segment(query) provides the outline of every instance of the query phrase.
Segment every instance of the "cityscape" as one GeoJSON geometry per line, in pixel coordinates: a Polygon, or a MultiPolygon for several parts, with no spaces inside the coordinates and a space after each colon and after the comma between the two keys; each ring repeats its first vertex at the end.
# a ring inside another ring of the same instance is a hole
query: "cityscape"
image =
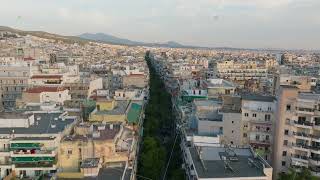
{"type": "MultiPolygon", "coordinates": [[[[299,29],[303,35],[289,37],[290,32],[281,32],[291,40],[280,44],[274,38],[267,42],[270,34],[266,33],[265,37],[257,38],[255,33],[246,32],[248,37],[245,41],[235,32],[233,43],[211,45],[220,42],[220,38],[215,42],[202,43],[200,36],[188,37],[182,32],[179,36],[179,24],[181,16],[169,12],[171,32],[164,32],[156,26],[151,34],[141,25],[141,35],[147,37],[139,39],[129,35],[123,37],[97,32],[86,32],[88,27],[81,28],[78,19],[64,8],[63,13],[64,17],[73,17],[64,26],[62,21],[55,24],[62,29],[34,28],[42,21],[27,20],[25,24],[19,24],[27,17],[23,15],[14,16],[19,25],[1,24],[0,33],[0,180],[316,180],[320,179],[320,52],[319,35],[312,40],[308,37],[315,32],[305,28],[318,30],[320,23],[310,24],[299,29]],[[176,33],[176,39],[163,40],[160,35],[160,31],[169,38],[168,33],[176,33]],[[59,33],[64,27],[66,33],[59,33]],[[261,40],[261,46],[254,44],[261,40]],[[181,41],[179,37],[187,38],[181,41]]],[[[320,5],[312,0],[304,6],[294,1],[270,0],[270,4],[257,0],[238,2],[233,0],[205,2],[200,0],[197,9],[189,0],[179,2],[184,5],[181,11],[194,10],[196,15],[187,17],[193,19],[198,19],[198,13],[207,11],[206,6],[218,6],[217,12],[226,14],[214,15],[210,20],[211,24],[231,17],[228,10],[237,11],[250,11],[254,10],[278,12],[282,7],[313,10],[312,5],[320,5]]],[[[85,22],[92,27],[100,25],[97,20],[106,18],[98,13],[93,13],[95,18],[85,22]]],[[[160,7],[165,11],[163,4],[158,4],[158,8],[152,9],[155,17],[160,7]]],[[[190,27],[194,34],[202,33],[198,28],[190,27]]],[[[53,18],[49,23],[54,23],[58,20],[53,18]]],[[[228,42],[225,35],[218,34],[228,42]]],[[[80,17],[86,20],[86,13],[80,17]]],[[[265,18],[266,23],[274,23],[265,18]]],[[[190,26],[197,25],[193,20],[190,26]]],[[[78,0],[79,4],[88,2],[78,0]]],[[[287,9],[286,16],[292,12],[287,9]]],[[[4,8],[3,13],[10,14],[4,8]]],[[[137,31],[132,25],[132,32],[137,31]]],[[[44,14],[43,18],[50,18],[44,14]]],[[[238,22],[234,21],[236,27],[238,22]]]]}

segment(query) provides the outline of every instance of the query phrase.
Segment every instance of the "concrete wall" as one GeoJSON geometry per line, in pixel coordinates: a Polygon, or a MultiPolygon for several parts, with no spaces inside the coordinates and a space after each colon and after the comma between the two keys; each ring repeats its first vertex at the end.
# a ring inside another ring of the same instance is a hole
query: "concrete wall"
{"type": "Polygon", "coordinates": [[[242,139],[243,135],[242,130],[242,124],[241,113],[223,113],[223,139],[224,143],[229,144],[238,145],[242,145],[242,139]]]}
{"type": "MultiPolygon", "coordinates": [[[[291,99],[289,98],[294,98],[298,96],[298,90],[294,88],[292,88],[280,87],[280,91],[276,115],[276,122],[275,127],[278,127],[275,129],[274,148],[273,161],[274,177],[276,177],[280,172],[288,170],[287,169],[287,168],[282,166],[282,161],[287,161],[287,163],[291,163],[286,158],[282,156],[282,152],[285,150],[290,150],[285,146],[283,144],[285,139],[289,140],[287,139],[289,138],[284,136],[284,129],[288,129],[290,128],[285,122],[287,118],[292,119],[294,115],[293,116],[292,112],[286,110],[286,108],[287,104],[291,104],[293,103],[291,99]]],[[[295,107],[291,107],[293,111],[293,109],[295,107]]]]}

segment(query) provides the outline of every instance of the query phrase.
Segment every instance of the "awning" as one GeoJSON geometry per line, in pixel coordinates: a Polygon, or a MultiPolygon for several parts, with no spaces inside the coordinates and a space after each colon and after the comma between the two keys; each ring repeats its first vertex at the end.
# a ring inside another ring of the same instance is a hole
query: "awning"
{"type": "Polygon", "coordinates": [[[53,162],[55,158],[53,157],[12,157],[12,162],[18,163],[22,163],[37,162],[53,162]]]}
{"type": "Polygon", "coordinates": [[[40,143],[11,143],[10,145],[10,149],[40,149],[41,147],[40,143]]]}

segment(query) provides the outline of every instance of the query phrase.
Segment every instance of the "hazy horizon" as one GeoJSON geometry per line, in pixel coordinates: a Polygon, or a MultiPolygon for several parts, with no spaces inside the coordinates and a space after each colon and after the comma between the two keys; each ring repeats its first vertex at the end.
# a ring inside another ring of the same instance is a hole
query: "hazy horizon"
{"type": "Polygon", "coordinates": [[[152,42],[161,42],[174,41],[188,45],[212,47],[258,48],[305,49],[320,49],[320,37],[317,33],[320,29],[320,1],[314,0],[200,0],[138,0],[134,1],[128,0],[113,1],[109,0],[70,0],[66,1],[58,0],[53,1],[33,0],[1,0],[0,15],[0,24],[24,30],[38,30],[65,35],[79,35],[83,33],[103,33],[135,41],[152,42]]]}

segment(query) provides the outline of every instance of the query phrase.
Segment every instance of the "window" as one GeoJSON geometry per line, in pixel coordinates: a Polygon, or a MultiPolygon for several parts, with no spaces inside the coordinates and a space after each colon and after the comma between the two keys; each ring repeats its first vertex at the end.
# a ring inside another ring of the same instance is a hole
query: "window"
{"type": "Polygon", "coordinates": [[[234,121],[232,121],[232,124],[234,124],[234,121]]]}
{"type": "Polygon", "coordinates": [[[232,130],[232,133],[234,133],[234,130],[232,130]]]}
{"type": "Polygon", "coordinates": [[[71,155],[72,154],[72,150],[70,148],[67,152],[68,155],[71,155]]]}
{"type": "Polygon", "coordinates": [[[245,113],[245,117],[248,117],[250,115],[247,113],[245,113]]]}
{"type": "Polygon", "coordinates": [[[289,134],[289,130],[284,130],[284,134],[287,135],[289,134]]]}
{"type": "Polygon", "coordinates": [[[61,94],[59,94],[59,98],[61,98],[61,94]]]}
{"type": "Polygon", "coordinates": [[[271,107],[268,107],[268,111],[271,111],[271,107]]]}
{"type": "Polygon", "coordinates": [[[220,133],[224,134],[223,133],[223,127],[220,127],[220,133]]]}
{"type": "Polygon", "coordinates": [[[257,116],[254,112],[254,114],[252,114],[252,117],[256,117],[257,116]]]}
{"type": "Polygon", "coordinates": [[[287,151],[283,151],[282,156],[287,156],[287,151]]]}
{"type": "Polygon", "coordinates": [[[260,135],[256,135],[256,138],[255,138],[258,142],[260,139],[260,135]]]}
{"type": "Polygon", "coordinates": [[[270,139],[269,135],[266,135],[266,141],[269,141],[270,139]]]}
{"type": "Polygon", "coordinates": [[[284,140],[284,141],[283,145],[287,146],[288,144],[288,140],[284,140]]]}
{"type": "Polygon", "coordinates": [[[247,133],[243,133],[243,137],[247,137],[247,133]]]}
{"type": "Polygon", "coordinates": [[[270,121],[271,119],[271,115],[270,114],[266,114],[265,117],[265,121],[270,121]]]}
{"type": "Polygon", "coordinates": [[[286,108],[287,111],[290,111],[291,109],[291,105],[287,105],[286,108]]]}
{"type": "Polygon", "coordinates": [[[229,142],[233,145],[233,141],[229,142]]]}
{"type": "Polygon", "coordinates": [[[286,166],[286,162],[284,161],[282,161],[282,166],[286,166]]]}

